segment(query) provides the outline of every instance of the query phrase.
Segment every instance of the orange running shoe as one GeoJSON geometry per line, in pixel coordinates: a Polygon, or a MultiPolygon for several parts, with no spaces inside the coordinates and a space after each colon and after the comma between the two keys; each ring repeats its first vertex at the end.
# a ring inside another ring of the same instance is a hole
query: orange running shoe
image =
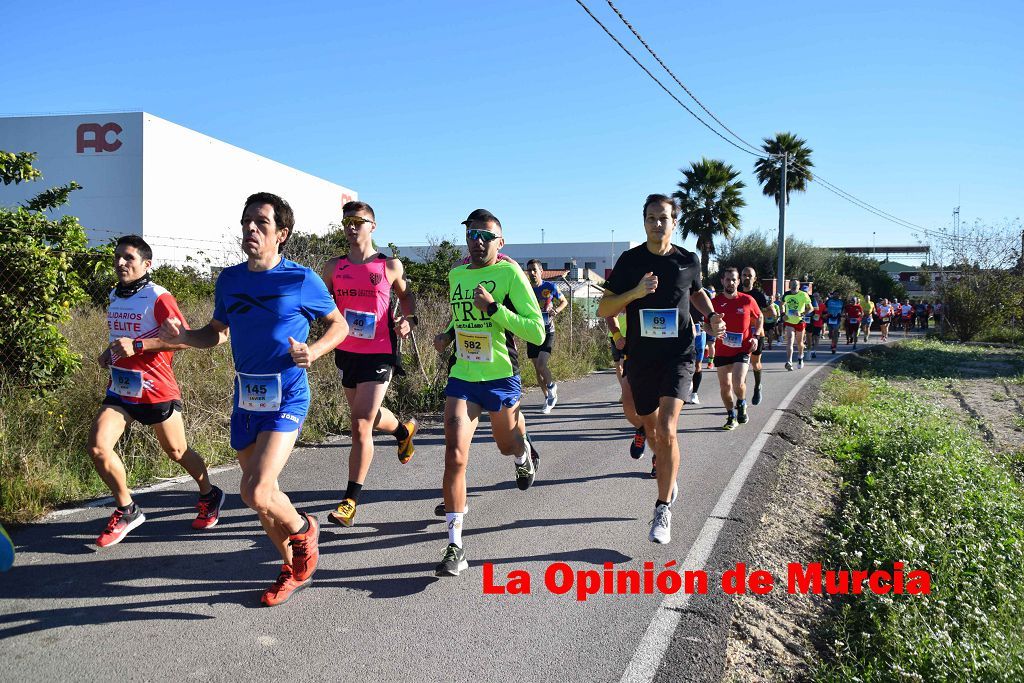
{"type": "Polygon", "coordinates": [[[284,603],[294,594],[306,586],[312,581],[309,577],[304,581],[296,581],[292,567],[286,564],[281,567],[280,573],[275,583],[261,596],[261,602],[266,606],[271,607],[284,603]]]}
{"type": "Polygon", "coordinates": [[[292,547],[293,557],[291,565],[295,580],[299,582],[306,582],[316,570],[319,556],[318,541],[319,528],[316,518],[306,513],[301,513],[308,520],[309,526],[308,530],[302,534],[293,534],[289,536],[289,543],[292,547]]]}
{"type": "Polygon", "coordinates": [[[201,496],[196,505],[198,512],[196,519],[192,523],[192,528],[197,529],[208,529],[214,527],[218,523],[221,509],[226,497],[225,493],[218,487],[214,486],[209,495],[205,497],[201,496]]]}
{"type": "Polygon", "coordinates": [[[417,430],[418,426],[417,419],[413,417],[404,424],[408,432],[407,438],[398,441],[398,458],[401,464],[405,464],[409,462],[414,455],[415,449],[413,442],[413,438],[417,430]]]}

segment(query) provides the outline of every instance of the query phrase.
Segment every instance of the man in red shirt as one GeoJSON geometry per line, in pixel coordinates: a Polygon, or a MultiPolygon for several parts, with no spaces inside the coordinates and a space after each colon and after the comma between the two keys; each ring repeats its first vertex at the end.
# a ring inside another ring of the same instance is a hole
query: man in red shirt
{"type": "Polygon", "coordinates": [[[758,348],[759,339],[763,332],[763,319],[760,308],[754,298],[747,294],[738,291],[739,273],[736,268],[727,268],[721,276],[722,290],[712,300],[714,312],[720,314],[725,324],[725,334],[716,339],[714,361],[720,384],[720,393],[727,412],[727,420],[722,429],[733,430],[737,423],[742,424],[748,421],[746,410],[746,377],[750,361],[750,353],[758,348]]]}
{"type": "Polygon", "coordinates": [[[864,315],[864,312],[857,296],[851,296],[849,302],[846,307],[847,326],[846,327],[847,344],[852,344],[854,349],[856,349],[859,329],[864,315]]]}
{"type": "Polygon", "coordinates": [[[186,347],[167,343],[156,337],[160,326],[168,318],[184,319],[175,299],[167,290],[151,281],[152,249],[140,236],[130,235],[119,238],[115,248],[114,264],[119,285],[111,292],[108,310],[109,344],[97,360],[101,368],[109,369],[111,376],[102,405],[91,430],[88,449],[98,474],[112,493],[116,507],[96,544],[105,547],[118,543],[131,531],[145,521],[145,516],[130,494],[124,464],[114,449],[125,429],[133,420],[152,427],[163,451],[194,478],[199,488],[198,515],[192,524],[194,529],[207,529],[216,526],[225,495],[221,489],[211,484],[205,463],[201,456],[187,445],[182,414],[181,394],[172,369],[173,352],[186,347]]]}

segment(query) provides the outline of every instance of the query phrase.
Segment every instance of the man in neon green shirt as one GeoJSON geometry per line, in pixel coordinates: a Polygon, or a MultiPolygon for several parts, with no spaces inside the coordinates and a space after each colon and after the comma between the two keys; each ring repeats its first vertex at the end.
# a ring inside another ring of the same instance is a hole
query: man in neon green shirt
{"type": "Polygon", "coordinates": [[[525,422],[520,406],[522,388],[514,335],[538,346],[545,340],[545,325],[536,297],[523,271],[515,262],[497,259],[504,242],[502,228],[498,219],[487,210],[477,209],[464,221],[470,263],[453,268],[449,275],[449,299],[452,311],[452,322],[448,331],[435,338],[435,347],[441,350],[455,340],[455,357],[445,392],[445,466],[443,482],[444,505],[449,541],[441,561],[435,568],[436,576],[457,576],[468,564],[462,542],[463,519],[466,511],[466,473],[470,445],[482,411],[488,411],[494,440],[502,454],[514,457],[515,475],[518,488],[525,491],[532,485],[539,459],[528,440],[525,422]]]}
{"type": "Polygon", "coordinates": [[[801,290],[799,280],[793,279],[790,283],[790,288],[783,297],[782,312],[785,330],[788,355],[785,367],[788,371],[793,370],[793,364],[794,340],[798,351],[798,367],[802,369],[804,361],[804,335],[806,324],[802,316],[813,311],[813,305],[807,292],[801,290]]]}

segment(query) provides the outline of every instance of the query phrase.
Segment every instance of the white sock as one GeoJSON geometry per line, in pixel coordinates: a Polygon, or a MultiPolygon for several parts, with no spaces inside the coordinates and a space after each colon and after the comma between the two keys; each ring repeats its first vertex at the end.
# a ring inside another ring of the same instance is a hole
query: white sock
{"type": "Polygon", "coordinates": [[[462,540],[463,518],[465,513],[456,513],[450,512],[446,514],[449,542],[458,545],[461,549],[462,545],[462,540]]]}
{"type": "Polygon", "coordinates": [[[525,464],[529,458],[530,451],[528,443],[523,453],[519,455],[514,457],[516,465],[521,465],[525,464]]]}

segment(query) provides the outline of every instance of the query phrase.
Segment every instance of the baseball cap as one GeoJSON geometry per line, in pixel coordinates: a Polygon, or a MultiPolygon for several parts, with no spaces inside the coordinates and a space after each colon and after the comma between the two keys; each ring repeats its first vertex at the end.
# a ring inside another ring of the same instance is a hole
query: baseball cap
{"type": "Polygon", "coordinates": [[[466,220],[461,223],[468,226],[471,222],[478,221],[493,222],[501,228],[501,224],[497,217],[495,216],[489,211],[485,209],[474,209],[469,215],[466,220]]]}

